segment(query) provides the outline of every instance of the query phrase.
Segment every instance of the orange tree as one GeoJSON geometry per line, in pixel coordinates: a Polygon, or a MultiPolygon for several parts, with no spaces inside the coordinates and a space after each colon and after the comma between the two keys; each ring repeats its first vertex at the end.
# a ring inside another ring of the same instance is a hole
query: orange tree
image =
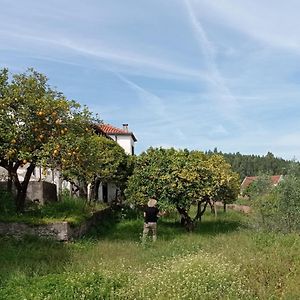
{"type": "Polygon", "coordinates": [[[14,74],[11,78],[7,69],[2,69],[0,72],[0,166],[6,169],[8,173],[8,187],[10,190],[13,183],[17,192],[15,201],[17,211],[23,211],[28,183],[36,165],[40,163],[44,157],[56,157],[60,151],[60,145],[57,141],[68,135],[80,136],[84,135],[90,131],[89,126],[91,123],[91,115],[86,108],[82,109],[78,103],[66,99],[63,94],[51,88],[48,83],[48,79],[43,75],[31,69],[24,73],[14,74]],[[21,178],[17,171],[22,166],[25,171],[24,178],[21,178]]]}
{"type": "MultiPolygon", "coordinates": [[[[194,226],[195,220],[200,219],[205,210],[208,203],[217,197],[224,197],[232,188],[231,182],[236,180],[236,177],[228,165],[222,157],[216,156],[210,159],[207,155],[199,151],[195,151],[155,148],[151,148],[137,157],[133,174],[129,179],[126,195],[129,202],[141,205],[145,205],[149,197],[156,197],[159,205],[163,207],[170,206],[175,207],[180,215],[182,224],[190,231],[194,226]],[[197,213],[193,219],[189,214],[190,208],[192,204],[197,204],[197,213]]],[[[232,196],[235,196],[234,191],[232,196]]]]}
{"type": "Polygon", "coordinates": [[[226,162],[225,158],[219,154],[215,154],[208,156],[207,165],[214,179],[210,181],[213,185],[212,192],[209,199],[210,203],[213,202],[218,201],[222,202],[224,207],[224,211],[226,211],[226,204],[231,203],[236,200],[240,190],[240,178],[238,173],[232,171],[232,168],[230,164],[226,162]]]}
{"type": "MultiPolygon", "coordinates": [[[[126,154],[123,148],[114,141],[102,136],[98,136],[94,141],[94,146],[97,151],[95,158],[96,162],[96,167],[94,170],[94,179],[92,182],[92,187],[97,188],[96,182],[109,182],[114,183],[120,190],[122,194],[127,184],[128,177],[132,174],[133,163],[134,157],[126,154]]],[[[94,195],[96,192],[94,189],[94,195]]]]}
{"type": "Polygon", "coordinates": [[[55,168],[60,170],[62,179],[71,182],[76,189],[75,192],[79,191],[79,195],[85,199],[87,196],[87,188],[88,184],[94,186],[96,180],[104,182],[112,182],[119,186],[125,183],[128,176],[129,169],[129,158],[123,149],[114,141],[106,137],[95,134],[92,129],[86,127],[86,131],[79,135],[78,132],[70,132],[54,140],[50,143],[42,150],[45,152],[42,156],[42,163],[45,168],[55,168]],[[52,151],[52,155],[46,155],[52,151]]]}

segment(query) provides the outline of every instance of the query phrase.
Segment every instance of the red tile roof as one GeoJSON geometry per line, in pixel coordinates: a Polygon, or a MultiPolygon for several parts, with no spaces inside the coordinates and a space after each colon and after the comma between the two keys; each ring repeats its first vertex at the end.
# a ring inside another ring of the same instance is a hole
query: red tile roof
{"type": "Polygon", "coordinates": [[[113,126],[109,124],[101,124],[97,126],[101,131],[108,135],[125,135],[132,136],[133,140],[136,141],[138,141],[137,140],[132,132],[130,132],[127,130],[118,128],[113,126]]]}
{"type": "MultiPolygon", "coordinates": [[[[246,188],[254,181],[259,177],[257,176],[248,176],[250,177],[245,177],[245,178],[242,183],[241,186],[241,188],[245,189],[246,188]]],[[[282,175],[273,175],[275,176],[270,176],[271,180],[273,184],[273,185],[277,185],[278,184],[281,179],[282,181],[282,175]]]]}
{"type": "Polygon", "coordinates": [[[99,125],[100,129],[106,133],[109,134],[128,134],[128,131],[121,129],[115,127],[109,124],[103,124],[99,125]]]}

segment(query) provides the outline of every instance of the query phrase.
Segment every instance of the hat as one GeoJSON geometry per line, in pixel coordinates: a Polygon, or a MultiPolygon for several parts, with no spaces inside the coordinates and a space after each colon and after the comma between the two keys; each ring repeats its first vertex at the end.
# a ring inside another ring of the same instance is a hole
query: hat
{"type": "Polygon", "coordinates": [[[157,204],[157,200],[152,198],[150,198],[148,202],[148,207],[153,207],[157,204]]]}

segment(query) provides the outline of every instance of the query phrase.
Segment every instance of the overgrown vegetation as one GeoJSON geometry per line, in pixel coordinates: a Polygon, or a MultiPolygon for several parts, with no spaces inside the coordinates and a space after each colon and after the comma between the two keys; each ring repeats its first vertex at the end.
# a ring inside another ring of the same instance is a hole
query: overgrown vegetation
{"type": "MultiPolygon", "coordinates": [[[[122,147],[115,142],[101,135],[97,124],[101,121],[94,117],[87,107],[81,105],[73,100],[69,100],[60,92],[51,87],[46,76],[32,69],[28,69],[25,73],[10,74],[7,69],[0,69],[0,167],[6,169],[7,190],[11,192],[15,189],[15,207],[18,212],[24,212],[27,189],[33,173],[36,167],[42,167],[43,171],[38,180],[47,179],[47,171],[52,169],[52,175],[72,183],[81,197],[88,198],[87,192],[89,183],[94,187],[101,182],[113,182],[122,190],[132,168],[132,163],[122,147]]],[[[92,196],[95,197],[95,190],[92,196]]]]}
{"type": "Polygon", "coordinates": [[[285,176],[284,180],[277,186],[273,187],[268,176],[262,176],[252,183],[248,191],[251,201],[251,205],[253,206],[255,213],[253,217],[253,224],[258,228],[270,231],[279,231],[284,233],[291,232],[300,232],[300,178],[292,174],[285,176]]]}
{"type": "Polygon", "coordinates": [[[77,225],[81,223],[92,215],[92,213],[98,210],[104,209],[106,205],[102,203],[88,202],[84,199],[71,197],[66,194],[62,195],[61,201],[49,203],[42,206],[32,203],[26,206],[26,211],[23,213],[16,213],[13,205],[12,196],[8,193],[2,191],[0,205],[1,210],[0,213],[0,221],[5,222],[23,222],[29,224],[42,224],[61,221],[66,221],[73,225],[77,225]]]}
{"type": "Polygon", "coordinates": [[[158,226],[158,241],[154,244],[150,242],[143,246],[140,241],[143,220],[139,215],[128,215],[129,211],[124,213],[121,222],[107,220],[86,237],[74,243],[63,244],[29,237],[19,241],[8,238],[0,238],[0,299],[145,299],[298,299],[300,295],[300,269],[300,235],[292,234],[286,235],[254,231],[247,227],[247,217],[234,212],[218,213],[217,220],[212,214],[206,214],[200,226],[193,233],[188,233],[174,221],[173,217],[160,220],[158,226]]]}

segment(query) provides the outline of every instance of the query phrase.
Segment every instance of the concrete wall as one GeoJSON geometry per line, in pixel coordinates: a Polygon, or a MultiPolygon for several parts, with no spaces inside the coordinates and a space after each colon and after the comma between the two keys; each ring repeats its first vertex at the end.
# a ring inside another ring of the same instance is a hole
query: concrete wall
{"type": "MultiPolygon", "coordinates": [[[[26,198],[31,201],[38,200],[38,203],[43,204],[56,201],[58,200],[57,195],[56,185],[48,182],[40,182],[30,181],[28,185],[27,193],[26,198]]],[[[7,190],[7,182],[0,182],[0,189],[5,190],[7,190]]],[[[14,184],[12,190],[14,195],[15,193],[16,195],[16,190],[14,184]]]]}
{"type": "Polygon", "coordinates": [[[31,181],[28,186],[27,193],[27,198],[32,201],[38,200],[39,204],[43,204],[57,201],[57,190],[56,185],[48,182],[37,182],[31,181]]]}
{"type": "Polygon", "coordinates": [[[0,222],[0,235],[6,235],[13,236],[17,238],[27,235],[32,235],[40,237],[54,239],[58,241],[68,241],[73,239],[78,238],[87,233],[90,228],[100,222],[102,219],[111,217],[112,212],[110,208],[94,213],[92,217],[84,222],[79,226],[73,227],[67,222],[59,222],[47,224],[35,225],[31,225],[23,223],[8,223],[0,222]]]}

